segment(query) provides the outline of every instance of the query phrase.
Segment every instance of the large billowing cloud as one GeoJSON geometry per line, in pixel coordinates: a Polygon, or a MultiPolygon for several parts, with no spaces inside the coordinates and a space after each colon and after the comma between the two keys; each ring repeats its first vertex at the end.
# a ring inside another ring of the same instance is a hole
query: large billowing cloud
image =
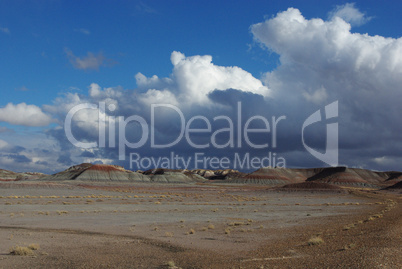
{"type": "MultiPolygon", "coordinates": [[[[167,104],[175,106],[176,110],[164,107],[155,110],[155,125],[153,125],[156,143],[168,143],[179,136],[181,131],[181,120],[179,112],[183,114],[183,120],[187,121],[193,116],[201,115],[212,121],[213,116],[223,113],[235,117],[236,101],[241,101],[241,97],[232,98],[232,101],[222,100],[215,95],[216,91],[225,91],[231,88],[235,88],[238,94],[248,96],[259,95],[263,101],[269,95],[270,91],[260,80],[255,78],[248,72],[238,67],[226,67],[213,65],[211,55],[186,57],[181,52],[172,52],[171,59],[174,68],[170,77],[160,78],[155,75],[149,78],[139,73],[135,76],[138,88],[134,90],[125,90],[119,87],[109,88],[103,88],[95,83],[90,84],[88,95],[70,93],[55,100],[53,105],[44,106],[45,110],[59,119],[60,126],[64,124],[67,114],[75,107],[81,104],[91,104],[99,108],[104,103],[104,110],[86,108],[76,112],[71,121],[71,128],[74,138],[84,143],[95,142],[99,140],[100,123],[105,124],[106,132],[106,145],[110,140],[109,130],[113,125],[115,129],[115,140],[119,139],[120,130],[117,125],[118,117],[128,118],[132,116],[138,116],[144,119],[151,129],[151,109],[153,104],[167,104]]],[[[90,154],[85,150],[76,149],[67,139],[64,128],[48,130],[48,134],[60,141],[63,152],[74,152],[75,157],[62,159],[65,163],[70,161],[71,164],[82,161],[100,161],[109,163],[116,162],[118,158],[118,148],[92,148],[90,154]]],[[[127,140],[132,141],[138,141],[141,137],[143,130],[134,124],[128,124],[126,128],[127,140]]],[[[171,150],[190,153],[192,148],[186,143],[178,143],[174,149],[165,149],[166,153],[171,150]]],[[[156,154],[164,154],[163,150],[151,152],[149,139],[148,143],[136,151],[156,154]]],[[[202,121],[194,122],[194,126],[203,125],[202,121]]],[[[193,138],[205,140],[206,136],[193,138]]],[[[219,125],[211,127],[213,129],[219,129],[219,125]]]]}
{"type": "Polygon", "coordinates": [[[14,105],[13,103],[9,103],[4,107],[0,109],[0,121],[7,122],[11,124],[17,125],[30,126],[45,126],[49,125],[52,121],[51,117],[43,112],[40,108],[34,105],[27,105],[26,103],[22,103],[14,105]]]}
{"type": "Polygon", "coordinates": [[[160,79],[156,76],[148,78],[140,73],[136,75],[137,86],[141,89],[150,89],[144,98],[152,100],[166,98],[175,104],[178,101],[184,104],[200,103],[208,101],[208,95],[215,90],[225,90],[231,88],[238,89],[245,92],[249,92],[259,94],[265,96],[269,96],[270,91],[264,86],[260,80],[255,78],[248,72],[236,66],[230,67],[217,66],[212,63],[212,57],[209,55],[201,56],[199,55],[188,57],[179,52],[175,51],[171,54],[171,61],[174,67],[171,78],[166,78],[160,79]],[[155,88],[162,90],[156,93],[155,88]],[[176,95],[176,99],[172,94],[176,95]]]}
{"type": "Polygon", "coordinates": [[[280,65],[276,70],[266,73],[263,79],[266,85],[273,90],[273,98],[280,101],[287,108],[291,105],[301,111],[306,110],[307,103],[325,104],[335,100],[339,100],[340,112],[339,122],[341,130],[341,145],[343,152],[344,162],[355,165],[363,165],[369,162],[379,163],[374,157],[388,158],[395,159],[395,152],[392,145],[401,145],[402,122],[400,111],[400,100],[402,100],[402,38],[389,38],[351,32],[351,25],[338,16],[334,16],[328,22],[321,19],[306,19],[298,9],[290,8],[286,11],[279,13],[273,18],[251,26],[251,31],[255,39],[268,49],[280,55],[280,65]]]}
{"type": "MultiPolygon", "coordinates": [[[[11,162],[12,158],[26,164],[30,160],[39,167],[63,167],[82,162],[97,162],[121,164],[129,167],[127,159],[119,163],[119,139],[124,138],[127,144],[140,142],[147,124],[149,130],[146,143],[141,147],[125,151],[126,158],[132,152],[145,156],[164,157],[173,153],[191,157],[196,151],[211,157],[233,157],[233,153],[248,154],[260,157],[270,152],[285,157],[287,166],[311,167],[326,165],[316,159],[303,147],[301,135],[304,121],[314,112],[335,101],[339,103],[339,116],[331,121],[339,122],[340,148],[339,164],[382,170],[399,169],[402,158],[398,149],[402,147],[402,122],[399,103],[402,98],[402,38],[397,39],[350,32],[352,25],[358,25],[370,20],[351,4],[338,7],[331,13],[329,20],[305,18],[298,9],[290,8],[265,21],[249,27],[254,39],[268,50],[280,55],[280,63],[277,68],[266,73],[259,80],[240,67],[216,66],[209,55],[186,56],[176,51],[171,54],[172,71],[170,76],[161,78],[156,75],[147,77],[140,73],[135,74],[137,89],[129,90],[118,87],[103,88],[95,82],[89,85],[88,94],[70,93],[56,99],[53,104],[44,106],[43,110],[57,120],[60,125],[45,132],[54,144],[42,147],[47,151],[42,153],[38,147],[24,145],[17,157],[5,151],[1,160],[11,162]],[[71,119],[71,132],[77,140],[84,143],[100,142],[98,133],[104,134],[105,147],[77,148],[68,140],[64,124],[69,111],[81,104],[93,104],[92,108],[88,107],[77,112],[71,119]],[[182,129],[182,119],[187,125],[194,116],[190,129],[202,129],[208,131],[190,134],[190,141],[183,139],[170,148],[152,148],[150,144],[151,130],[156,144],[168,144],[178,137],[182,129]],[[254,133],[246,138],[243,132],[247,123],[249,128],[264,129],[270,128],[269,132],[254,133]],[[154,112],[155,126],[150,126],[152,115],[151,109],[156,104],[169,104],[175,107],[159,107],[154,112]],[[255,145],[270,144],[267,148],[258,149],[246,143],[248,138],[255,145]],[[233,126],[235,130],[233,137],[226,129],[233,126]],[[277,122],[275,138],[273,125],[282,116],[282,120],[277,122]],[[199,149],[193,145],[210,145],[199,149]],[[121,124],[126,124],[124,129],[120,129],[121,124]]],[[[322,121],[306,129],[305,138],[308,145],[321,151],[325,150],[326,122],[322,121]]],[[[77,69],[96,69],[102,64],[94,54],[75,62],[77,69]]],[[[40,121],[35,126],[50,122],[50,118],[38,108],[31,107],[24,110],[37,110],[40,121]]],[[[10,114],[0,113],[9,123],[29,124],[26,119],[11,118],[10,114]]],[[[0,147],[10,149],[9,141],[0,142],[0,147]]],[[[7,111],[23,110],[11,104],[7,111]]]]}

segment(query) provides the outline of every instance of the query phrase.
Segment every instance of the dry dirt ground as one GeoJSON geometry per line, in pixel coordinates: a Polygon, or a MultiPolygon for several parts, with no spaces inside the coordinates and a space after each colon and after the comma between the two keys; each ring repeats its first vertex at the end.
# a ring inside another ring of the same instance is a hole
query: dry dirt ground
{"type": "Polygon", "coordinates": [[[401,195],[377,191],[348,188],[346,192],[275,191],[267,187],[220,184],[196,184],[192,185],[100,183],[72,182],[49,183],[41,182],[2,182],[0,188],[0,268],[402,268],[401,240],[402,218],[401,195]],[[38,244],[40,249],[32,250],[33,254],[24,256],[10,254],[10,247],[38,244]],[[319,237],[315,242],[308,242],[313,237],[319,237]]]}

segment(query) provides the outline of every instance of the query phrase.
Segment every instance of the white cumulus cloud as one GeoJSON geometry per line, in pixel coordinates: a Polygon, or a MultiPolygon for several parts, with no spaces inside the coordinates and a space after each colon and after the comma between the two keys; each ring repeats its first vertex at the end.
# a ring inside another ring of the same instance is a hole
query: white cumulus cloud
{"type": "Polygon", "coordinates": [[[26,103],[22,103],[14,105],[13,103],[9,103],[4,107],[0,109],[0,121],[7,122],[11,124],[17,125],[30,126],[47,126],[52,122],[52,118],[48,115],[43,112],[40,108],[34,105],[27,105],[26,103]]]}
{"type": "Polygon", "coordinates": [[[307,111],[313,112],[317,105],[324,106],[334,101],[339,100],[340,146],[349,150],[341,153],[350,156],[349,163],[355,163],[364,157],[354,158],[362,151],[373,156],[382,155],[384,150],[401,143],[402,121],[400,109],[400,102],[402,98],[402,38],[389,38],[377,35],[373,36],[365,34],[351,32],[351,24],[347,22],[343,16],[335,16],[328,21],[318,18],[306,19],[298,9],[290,8],[263,22],[255,24],[250,28],[255,40],[270,50],[280,55],[280,64],[275,70],[266,73],[263,79],[265,84],[273,91],[273,97],[284,109],[298,111],[301,115],[307,111]]]}
{"type": "Polygon", "coordinates": [[[171,55],[171,61],[174,67],[171,77],[161,79],[156,76],[149,78],[140,73],[136,75],[137,85],[141,88],[147,90],[154,90],[149,93],[156,97],[156,90],[164,91],[163,95],[167,95],[167,91],[171,92],[183,103],[189,104],[206,102],[209,94],[215,90],[237,89],[246,92],[256,93],[265,96],[269,96],[270,92],[268,88],[258,79],[253,77],[250,73],[236,66],[218,66],[212,63],[212,56],[208,55],[198,55],[187,57],[181,52],[174,51],[171,55]]]}
{"type": "Polygon", "coordinates": [[[359,26],[364,24],[371,20],[371,17],[367,17],[366,15],[356,8],[354,3],[347,3],[343,5],[337,5],[335,9],[329,13],[330,20],[336,17],[342,18],[345,21],[349,23],[353,26],[359,26]]]}

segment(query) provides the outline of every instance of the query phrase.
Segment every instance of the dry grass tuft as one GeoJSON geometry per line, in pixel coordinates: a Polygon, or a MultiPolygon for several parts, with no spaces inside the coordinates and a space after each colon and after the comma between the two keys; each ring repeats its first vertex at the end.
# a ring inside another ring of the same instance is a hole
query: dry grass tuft
{"type": "Polygon", "coordinates": [[[356,247],[356,244],[352,243],[345,246],[345,247],[340,250],[343,251],[344,251],[352,249],[356,247]]]}
{"type": "Polygon", "coordinates": [[[28,247],[14,246],[9,251],[9,253],[13,255],[26,256],[30,256],[34,254],[34,252],[29,248],[28,247]]]}
{"type": "Polygon", "coordinates": [[[57,212],[59,215],[68,214],[68,211],[57,211],[57,212]]]}
{"type": "Polygon", "coordinates": [[[319,245],[324,243],[324,241],[321,237],[317,236],[315,236],[311,237],[308,241],[307,244],[311,246],[312,245],[319,245]]]}
{"type": "Polygon", "coordinates": [[[174,261],[171,260],[166,263],[167,268],[172,269],[181,269],[180,267],[176,266],[174,261]]]}
{"type": "Polygon", "coordinates": [[[173,232],[165,232],[165,236],[168,237],[173,237],[174,236],[173,232]]]}
{"type": "Polygon", "coordinates": [[[34,250],[38,250],[40,248],[39,244],[32,243],[34,244],[30,244],[28,247],[29,249],[34,250]]]}

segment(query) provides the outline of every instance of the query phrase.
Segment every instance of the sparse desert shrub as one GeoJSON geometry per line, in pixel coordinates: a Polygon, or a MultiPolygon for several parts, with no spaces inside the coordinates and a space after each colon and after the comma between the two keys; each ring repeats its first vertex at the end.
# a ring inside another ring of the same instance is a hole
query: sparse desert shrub
{"type": "Polygon", "coordinates": [[[189,234],[195,234],[195,230],[194,229],[190,229],[188,233],[189,234]]]}
{"type": "Polygon", "coordinates": [[[225,230],[225,234],[230,235],[231,231],[229,228],[226,228],[225,230]]]}
{"type": "Polygon", "coordinates": [[[356,247],[356,244],[352,243],[348,245],[347,244],[344,248],[340,249],[344,251],[347,250],[352,249],[356,247]]]}
{"type": "Polygon", "coordinates": [[[245,224],[242,222],[233,222],[228,224],[230,226],[240,226],[245,224]]]}
{"type": "Polygon", "coordinates": [[[208,229],[208,227],[203,227],[202,226],[201,231],[207,231],[208,229]]]}
{"type": "Polygon", "coordinates": [[[9,250],[9,253],[13,255],[28,256],[33,255],[33,250],[27,247],[15,246],[9,250]]]}
{"type": "Polygon", "coordinates": [[[208,229],[215,229],[215,226],[213,224],[209,224],[208,227],[208,229]]]}
{"type": "Polygon", "coordinates": [[[40,248],[39,244],[32,243],[34,244],[30,244],[28,247],[29,249],[34,250],[38,250],[40,248]]]}
{"type": "Polygon", "coordinates": [[[174,236],[173,232],[165,232],[165,236],[168,237],[173,237],[174,236]]]}
{"type": "Polygon", "coordinates": [[[319,245],[323,243],[324,243],[324,241],[321,237],[317,236],[315,236],[311,237],[308,241],[307,244],[311,246],[312,245],[319,245]]]}
{"type": "Polygon", "coordinates": [[[350,230],[350,229],[355,227],[357,225],[355,224],[350,224],[346,226],[342,229],[345,230],[350,230]]]}
{"type": "Polygon", "coordinates": [[[371,221],[375,219],[375,217],[371,216],[369,217],[367,217],[369,218],[364,221],[366,222],[371,221]]]}
{"type": "Polygon", "coordinates": [[[174,261],[171,260],[167,262],[166,266],[170,269],[180,269],[180,268],[176,266],[174,261]]]}
{"type": "Polygon", "coordinates": [[[57,211],[57,212],[59,215],[68,214],[68,211],[57,211]]]}

